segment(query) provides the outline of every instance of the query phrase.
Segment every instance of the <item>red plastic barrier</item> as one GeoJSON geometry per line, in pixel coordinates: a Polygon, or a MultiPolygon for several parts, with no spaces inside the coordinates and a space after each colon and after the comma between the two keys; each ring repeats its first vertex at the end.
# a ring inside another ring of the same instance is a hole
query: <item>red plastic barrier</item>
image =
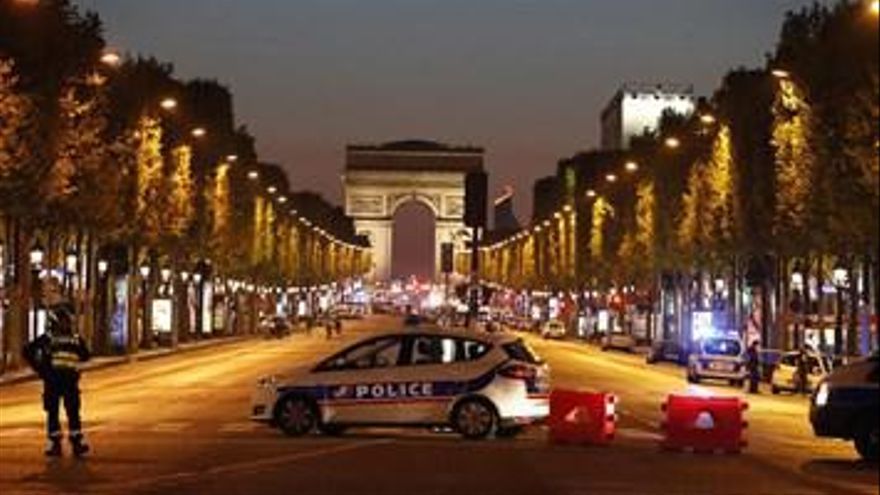
{"type": "Polygon", "coordinates": [[[678,450],[691,449],[696,452],[716,452],[739,453],[747,444],[744,434],[748,424],[744,420],[744,413],[748,407],[748,403],[737,397],[707,397],[671,395],[661,408],[666,414],[666,418],[662,426],[665,431],[665,437],[662,443],[663,448],[678,450]]]}
{"type": "Polygon", "coordinates": [[[615,436],[617,417],[615,412],[617,399],[614,395],[607,393],[595,393],[560,390],[553,390],[550,396],[550,417],[548,421],[551,442],[557,443],[587,445],[608,445],[615,436]]]}

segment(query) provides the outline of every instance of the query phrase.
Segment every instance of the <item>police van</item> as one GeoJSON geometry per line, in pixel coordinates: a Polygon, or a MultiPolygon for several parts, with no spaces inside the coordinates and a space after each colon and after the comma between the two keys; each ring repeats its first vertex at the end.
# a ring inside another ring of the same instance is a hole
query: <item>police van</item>
{"type": "Polygon", "coordinates": [[[450,426],[467,439],[481,439],[491,436],[514,436],[527,425],[542,421],[549,415],[550,370],[521,339],[508,335],[419,329],[402,333],[391,333],[372,337],[355,344],[314,365],[293,371],[290,375],[263,377],[258,382],[251,413],[252,420],[270,424],[291,436],[302,436],[317,430],[326,434],[340,434],[349,427],[368,426],[450,426]]]}

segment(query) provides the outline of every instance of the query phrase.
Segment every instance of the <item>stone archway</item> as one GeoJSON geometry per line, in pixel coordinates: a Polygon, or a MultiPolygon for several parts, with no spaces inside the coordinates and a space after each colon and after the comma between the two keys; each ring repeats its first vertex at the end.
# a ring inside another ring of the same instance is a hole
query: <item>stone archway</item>
{"type": "Polygon", "coordinates": [[[435,216],[435,265],[438,276],[441,269],[441,248],[444,243],[453,243],[458,252],[467,250],[461,233],[466,230],[463,219],[464,212],[465,178],[468,172],[483,170],[484,152],[481,148],[465,147],[454,147],[428,141],[403,141],[377,146],[348,146],[344,179],[346,211],[354,220],[357,232],[368,237],[372,245],[374,266],[369,278],[376,280],[387,280],[391,277],[392,244],[395,212],[404,204],[415,201],[428,207],[435,216]]]}

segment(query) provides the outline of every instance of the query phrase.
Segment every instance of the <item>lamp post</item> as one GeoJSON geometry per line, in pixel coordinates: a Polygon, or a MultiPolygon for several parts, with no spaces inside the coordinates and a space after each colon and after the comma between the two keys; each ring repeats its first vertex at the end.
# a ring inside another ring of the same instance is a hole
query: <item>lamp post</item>
{"type": "Polygon", "coordinates": [[[848,284],[848,271],[842,263],[838,261],[838,265],[833,269],[833,281],[835,288],[837,303],[837,308],[835,330],[835,340],[834,345],[835,351],[835,355],[842,356],[844,349],[843,338],[844,340],[843,330],[844,308],[844,292],[847,288],[848,284]]]}
{"type": "Polygon", "coordinates": [[[68,300],[72,302],[74,290],[74,283],[77,271],[78,259],[78,255],[75,249],[71,248],[65,255],[65,288],[68,300]]]}
{"type": "Polygon", "coordinates": [[[794,318],[793,339],[793,347],[797,349],[801,348],[803,344],[803,340],[801,336],[801,323],[800,319],[803,312],[803,306],[805,283],[803,271],[798,263],[792,271],[790,283],[792,291],[792,301],[790,307],[794,318]]]}
{"type": "Polygon", "coordinates": [[[139,273],[141,277],[142,323],[141,345],[150,345],[151,341],[149,314],[149,280],[151,272],[151,268],[148,262],[144,262],[139,268],[139,273]]]}
{"type": "Polygon", "coordinates": [[[203,275],[198,267],[192,276],[196,290],[196,316],[195,320],[196,324],[195,333],[196,339],[200,338],[203,324],[203,275]]]}
{"type": "Polygon", "coordinates": [[[31,267],[32,277],[32,328],[30,337],[35,338],[38,330],[39,322],[39,312],[41,288],[40,273],[41,272],[45,253],[43,247],[37,240],[33,246],[29,254],[29,259],[31,267]]]}

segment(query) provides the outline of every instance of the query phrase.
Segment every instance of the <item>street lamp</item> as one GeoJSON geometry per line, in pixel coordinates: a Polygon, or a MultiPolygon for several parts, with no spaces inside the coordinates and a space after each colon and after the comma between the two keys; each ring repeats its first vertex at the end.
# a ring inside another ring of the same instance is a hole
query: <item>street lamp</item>
{"type": "Polygon", "coordinates": [[[702,124],[707,125],[711,125],[716,124],[717,120],[715,116],[709,113],[705,113],[700,116],[700,120],[702,124]]]}
{"type": "Polygon", "coordinates": [[[843,341],[844,297],[844,292],[848,286],[848,270],[840,260],[834,269],[832,276],[835,287],[837,303],[837,313],[835,329],[835,353],[838,357],[843,354],[843,341]]]}
{"type": "Polygon", "coordinates": [[[278,191],[277,187],[273,186],[269,186],[267,189],[267,193],[271,195],[273,195],[277,193],[278,191]]]}
{"type": "Polygon", "coordinates": [[[804,276],[800,262],[792,270],[790,283],[793,294],[793,299],[790,306],[794,316],[793,340],[795,349],[800,349],[802,340],[800,336],[801,331],[800,326],[800,316],[803,312],[803,304],[805,284],[804,276]]]}
{"type": "Polygon", "coordinates": [[[193,129],[192,128],[191,134],[193,137],[198,138],[202,138],[206,136],[207,135],[207,131],[202,127],[197,127],[193,129]]]}
{"type": "Polygon", "coordinates": [[[880,16],[880,0],[873,0],[870,5],[870,11],[872,15],[876,16],[880,16]]]}
{"type": "Polygon", "coordinates": [[[776,78],[780,80],[786,80],[791,78],[791,73],[783,69],[777,68],[772,70],[771,71],[771,75],[776,78]]]}
{"type": "Polygon", "coordinates": [[[160,107],[164,110],[169,111],[173,111],[178,107],[178,103],[176,99],[169,97],[163,99],[160,103],[160,107]]]}
{"type": "Polygon", "coordinates": [[[678,138],[674,137],[668,137],[665,141],[664,143],[667,148],[672,149],[677,149],[681,146],[681,142],[678,138]]]}
{"type": "Polygon", "coordinates": [[[106,66],[114,68],[119,66],[122,62],[122,58],[117,52],[113,51],[105,51],[100,58],[100,62],[106,66]]]}
{"type": "Polygon", "coordinates": [[[97,268],[98,274],[102,277],[106,276],[109,271],[109,262],[106,260],[100,259],[102,260],[98,260],[97,264],[97,268]]]}
{"type": "Polygon", "coordinates": [[[625,168],[627,172],[634,173],[638,171],[640,167],[638,163],[634,161],[630,161],[625,164],[625,168]]]}
{"type": "Polygon", "coordinates": [[[249,180],[254,181],[258,180],[260,176],[258,171],[251,171],[247,173],[247,177],[249,180]]]}
{"type": "Polygon", "coordinates": [[[31,265],[32,275],[32,317],[33,321],[32,326],[33,335],[35,336],[39,325],[39,310],[41,288],[40,287],[40,273],[44,259],[45,253],[43,247],[37,240],[31,249],[29,256],[29,260],[31,265]]]}
{"type": "Polygon", "coordinates": [[[237,162],[239,158],[238,155],[234,154],[231,154],[227,156],[227,161],[231,163],[235,163],[237,162]]]}
{"type": "Polygon", "coordinates": [[[606,175],[606,181],[610,183],[614,183],[617,182],[618,178],[619,177],[615,174],[611,173],[606,175]]]}
{"type": "Polygon", "coordinates": [[[78,255],[75,249],[70,249],[65,256],[65,276],[68,298],[71,298],[73,294],[75,276],[77,271],[78,259],[78,255]]]}

